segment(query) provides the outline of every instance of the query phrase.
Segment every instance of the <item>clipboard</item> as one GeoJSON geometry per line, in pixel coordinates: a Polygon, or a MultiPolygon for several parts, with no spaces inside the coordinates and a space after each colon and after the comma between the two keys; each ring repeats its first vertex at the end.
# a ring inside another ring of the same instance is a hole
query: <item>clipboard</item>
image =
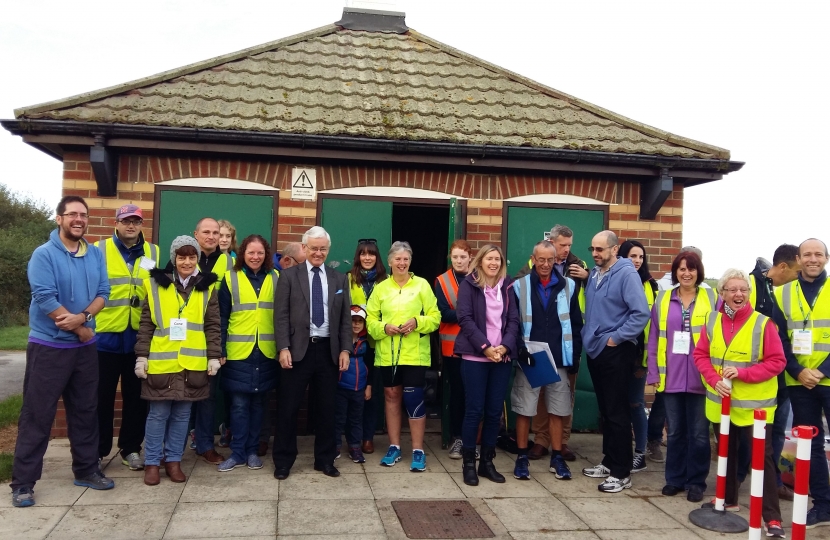
{"type": "Polygon", "coordinates": [[[526,341],[525,344],[529,355],[533,357],[535,362],[535,366],[529,366],[519,363],[519,366],[528,380],[532,388],[536,388],[561,381],[551,352],[548,344],[544,342],[532,341],[526,341]]]}

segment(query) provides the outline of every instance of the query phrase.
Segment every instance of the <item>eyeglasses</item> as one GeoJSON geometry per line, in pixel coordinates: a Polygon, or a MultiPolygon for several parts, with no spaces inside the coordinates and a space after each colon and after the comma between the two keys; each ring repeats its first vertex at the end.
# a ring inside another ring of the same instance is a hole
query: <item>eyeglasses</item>
{"type": "Polygon", "coordinates": [[[723,292],[727,292],[731,294],[735,294],[739,292],[745,295],[749,293],[749,289],[747,288],[725,288],[723,292]]]}
{"type": "Polygon", "coordinates": [[[304,245],[307,249],[313,253],[317,253],[318,252],[324,254],[328,252],[330,248],[326,247],[314,247],[306,245],[304,245]]]}
{"type": "Polygon", "coordinates": [[[553,265],[555,262],[555,258],[535,258],[535,262],[540,265],[553,265]]]}
{"type": "Polygon", "coordinates": [[[143,224],[143,219],[125,219],[120,221],[120,223],[121,223],[128,226],[138,226],[143,224]]]}
{"type": "Polygon", "coordinates": [[[371,238],[363,238],[365,239],[360,239],[358,240],[358,244],[377,244],[377,239],[371,238]]]}
{"type": "Polygon", "coordinates": [[[71,219],[77,219],[79,218],[83,220],[87,220],[90,216],[86,213],[71,212],[69,213],[59,214],[63,217],[67,217],[71,219]]]}

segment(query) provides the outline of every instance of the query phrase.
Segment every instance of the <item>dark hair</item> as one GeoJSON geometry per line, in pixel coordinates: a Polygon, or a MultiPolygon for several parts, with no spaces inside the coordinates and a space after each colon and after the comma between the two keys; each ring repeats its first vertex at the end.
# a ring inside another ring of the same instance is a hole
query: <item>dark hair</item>
{"type": "Polygon", "coordinates": [[[703,282],[705,275],[703,263],[698,255],[692,251],[686,251],[678,254],[673,261],[671,269],[671,277],[673,285],[677,285],[679,282],[677,278],[677,272],[680,265],[684,260],[688,268],[697,270],[697,277],[695,285],[698,286],[703,282]]]}
{"type": "Polygon", "coordinates": [[[636,240],[627,240],[621,244],[618,254],[620,258],[628,258],[631,250],[634,247],[640,248],[643,253],[643,261],[638,271],[642,284],[652,279],[651,273],[648,265],[647,254],[646,250],[642,243],[636,240]]]}
{"type": "Polygon", "coordinates": [[[82,197],[73,195],[63,196],[59,202],[56,209],[56,214],[61,215],[65,213],[66,207],[68,203],[78,202],[84,205],[88,214],[89,208],[87,203],[82,197]]]}
{"type": "Polygon", "coordinates": [[[188,244],[180,247],[174,252],[174,259],[176,255],[177,256],[187,257],[194,256],[198,256],[198,250],[193,246],[188,244]]]}
{"type": "Polygon", "coordinates": [[[376,271],[375,283],[378,283],[386,279],[387,275],[386,269],[381,256],[376,242],[362,241],[357,245],[351,269],[349,273],[352,279],[352,282],[360,286],[364,285],[364,274],[361,272],[362,268],[360,257],[363,253],[374,255],[376,259],[374,270],[376,271]]]}
{"type": "Polygon", "coordinates": [[[797,246],[789,244],[783,244],[775,250],[773,257],[773,265],[776,266],[782,262],[784,262],[789,266],[796,264],[796,258],[799,253],[799,249],[797,246]]]}
{"type": "Polygon", "coordinates": [[[264,249],[265,254],[261,269],[267,273],[273,269],[273,265],[269,243],[260,235],[256,234],[251,234],[244,239],[239,247],[233,269],[238,271],[242,269],[245,264],[244,260],[244,256],[248,246],[250,243],[255,242],[261,243],[264,249]]]}

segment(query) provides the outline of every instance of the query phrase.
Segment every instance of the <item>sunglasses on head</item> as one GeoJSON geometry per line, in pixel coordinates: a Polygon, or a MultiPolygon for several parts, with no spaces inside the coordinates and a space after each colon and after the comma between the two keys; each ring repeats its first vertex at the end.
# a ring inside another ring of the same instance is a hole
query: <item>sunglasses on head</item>
{"type": "Polygon", "coordinates": [[[371,238],[366,238],[364,239],[360,239],[358,240],[358,244],[377,244],[377,239],[371,238]]]}

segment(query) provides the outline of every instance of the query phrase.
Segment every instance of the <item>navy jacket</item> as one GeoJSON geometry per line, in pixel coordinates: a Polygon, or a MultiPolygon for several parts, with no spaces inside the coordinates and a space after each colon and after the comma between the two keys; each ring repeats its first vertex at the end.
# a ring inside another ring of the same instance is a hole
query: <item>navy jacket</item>
{"type": "Polygon", "coordinates": [[[347,370],[339,373],[339,380],[338,387],[346,389],[356,391],[364,390],[370,380],[373,366],[373,350],[369,347],[366,335],[364,334],[358,338],[350,352],[350,363],[347,370]]]}
{"type": "MultiPolygon", "coordinates": [[[[457,355],[467,354],[484,357],[484,351],[487,347],[500,344],[490,344],[486,335],[486,302],[484,291],[474,282],[474,275],[470,274],[459,284],[458,301],[456,312],[461,330],[456,338],[453,352],[457,355]]],[[[507,276],[502,283],[501,291],[504,304],[502,315],[502,343],[507,349],[509,355],[516,357],[520,321],[518,308],[515,295],[511,291],[512,280],[507,276]]]]}

